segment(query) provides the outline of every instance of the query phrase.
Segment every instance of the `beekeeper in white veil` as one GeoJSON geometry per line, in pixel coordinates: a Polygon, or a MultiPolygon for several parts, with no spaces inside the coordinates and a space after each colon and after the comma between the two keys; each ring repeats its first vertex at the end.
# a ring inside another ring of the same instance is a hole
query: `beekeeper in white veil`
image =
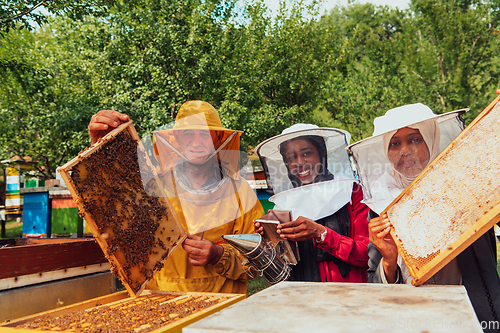
{"type": "Polygon", "coordinates": [[[353,156],[364,194],[363,202],[369,206],[371,210],[378,214],[382,212],[445,147],[463,130],[464,126],[461,116],[467,109],[454,111],[439,115],[433,113],[429,107],[420,103],[416,103],[395,108],[387,111],[385,115],[375,119],[373,136],[357,142],[348,147],[353,156]],[[395,136],[398,131],[405,128],[412,133],[409,137],[402,137],[402,132],[395,136]]]}
{"type": "MultiPolygon", "coordinates": [[[[353,173],[346,148],[350,140],[350,134],[342,130],[330,128],[322,128],[308,124],[297,124],[286,129],[280,134],[265,141],[257,146],[256,151],[264,168],[268,185],[274,194],[269,200],[275,203],[274,209],[291,211],[293,221],[282,223],[277,228],[283,238],[298,242],[300,261],[291,269],[290,280],[295,281],[338,282],[366,282],[367,252],[367,207],[361,203],[362,193],[353,173]]],[[[260,227],[257,221],[256,230],[260,227]]]]}
{"type": "MultiPolygon", "coordinates": [[[[387,206],[432,160],[441,151],[458,135],[464,127],[460,117],[466,110],[459,110],[436,116],[427,106],[420,104],[412,104],[390,110],[385,115],[376,119],[374,136],[349,146],[353,153],[360,172],[366,202],[372,209],[369,215],[371,219],[369,224],[370,242],[368,249],[369,261],[368,282],[411,284],[412,278],[407,267],[398,252],[397,247],[389,233],[390,229],[390,221],[384,211],[387,206]],[[387,160],[388,167],[380,175],[381,169],[369,164],[376,160],[380,163],[380,159],[374,159],[376,154],[387,160]],[[410,149],[403,145],[419,145],[410,149]],[[379,174],[378,178],[376,176],[375,168],[379,174]],[[416,140],[412,139],[409,135],[413,135],[416,140]],[[381,179],[378,183],[373,179],[381,179]],[[422,146],[420,140],[426,144],[422,146]],[[366,156],[364,152],[371,153],[366,156]]],[[[482,323],[499,322],[500,306],[500,280],[497,272],[496,253],[496,241],[493,231],[489,230],[430,278],[424,284],[451,285],[464,285],[478,319],[482,323]]],[[[485,329],[485,332],[497,331],[485,329]]],[[[440,191],[439,187],[434,191],[440,191]]]]}
{"type": "MultiPolygon", "coordinates": [[[[369,228],[370,242],[368,249],[369,260],[368,281],[390,283],[398,282],[403,283],[411,282],[411,276],[402,259],[393,240],[389,234],[390,224],[386,214],[382,214],[387,207],[463,129],[463,122],[460,116],[467,110],[459,110],[440,115],[434,114],[430,108],[423,104],[418,103],[399,107],[387,111],[385,115],[375,119],[373,136],[353,144],[347,148],[352,152],[356,167],[359,173],[364,193],[364,201],[371,209],[368,215],[370,220],[369,228]]],[[[427,282],[437,284],[459,284],[461,279],[457,261],[455,259],[427,282]]]]}

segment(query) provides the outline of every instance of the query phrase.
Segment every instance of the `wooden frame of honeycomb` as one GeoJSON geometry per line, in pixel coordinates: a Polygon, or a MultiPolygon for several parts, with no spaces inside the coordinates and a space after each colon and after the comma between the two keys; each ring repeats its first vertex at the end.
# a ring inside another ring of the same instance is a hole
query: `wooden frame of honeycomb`
{"type": "MultiPolygon", "coordinates": [[[[141,173],[147,172],[149,177],[160,183],[154,168],[131,121],[119,126],[96,143],[83,151],[76,157],[58,169],[79,209],[80,214],[89,226],[96,240],[111,265],[112,272],[119,277],[131,296],[140,294],[155,273],[162,268],[165,260],[185,239],[186,235],[165,193],[160,197],[151,196],[146,193],[142,182],[141,173]]],[[[158,186],[163,193],[163,187],[158,186]]]]}
{"type": "Polygon", "coordinates": [[[130,298],[127,292],[120,292],[56,309],[21,318],[10,322],[4,323],[0,326],[0,332],[45,332],[50,331],[73,332],[138,332],[142,333],[151,332],[157,333],[162,332],[181,332],[183,327],[220,310],[245,298],[245,294],[230,294],[160,291],[146,290],[139,296],[130,298]]]}
{"type": "Polygon", "coordinates": [[[412,285],[419,286],[425,282],[497,223],[500,219],[500,169],[497,164],[500,159],[500,136],[497,132],[500,127],[500,95],[492,102],[456,137],[386,209],[383,213],[387,213],[392,225],[390,232],[406,265],[413,278],[412,285]]]}

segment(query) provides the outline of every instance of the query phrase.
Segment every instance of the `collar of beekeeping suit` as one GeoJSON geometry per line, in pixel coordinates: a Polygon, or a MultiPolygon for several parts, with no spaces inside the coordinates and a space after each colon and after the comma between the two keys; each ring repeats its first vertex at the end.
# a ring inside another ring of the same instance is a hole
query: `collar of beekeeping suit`
{"type": "Polygon", "coordinates": [[[462,109],[442,114],[436,114],[427,106],[421,103],[417,103],[394,108],[389,110],[382,116],[374,119],[374,131],[372,136],[350,145],[348,149],[352,154],[355,167],[362,185],[364,197],[363,202],[369,206],[372,210],[379,214],[408,186],[415,177],[411,178],[405,177],[397,172],[389,162],[387,156],[388,146],[391,138],[398,130],[405,127],[414,128],[419,130],[429,150],[429,163],[438,156],[441,151],[463,130],[464,126],[462,115],[469,109],[462,109]]]}
{"type": "Polygon", "coordinates": [[[346,148],[350,140],[350,133],[343,130],[331,128],[321,128],[315,125],[307,124],[297,124],[285,129],[282,133],[263,142],[256,147],[256,152],[264,169],[268,186],[274,194],[269,200],[275,204],[274,210],[291,210],[293,219],[302,216],[316,220],[331,215],[350,201],[353,184],[356,180],[353,173],[346,148]],[[305,139],[315,146],[319,153],[321,166],[319,173],[311,183],[304,185],[291,173],[283,156],[286,145],[296,139],[305,139]]]}

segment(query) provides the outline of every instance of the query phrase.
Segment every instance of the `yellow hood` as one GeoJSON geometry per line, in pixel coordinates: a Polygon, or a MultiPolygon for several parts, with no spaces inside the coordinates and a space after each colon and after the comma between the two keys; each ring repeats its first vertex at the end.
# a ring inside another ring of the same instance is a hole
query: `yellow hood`
{"type": "Polygon", "coordinates": [[[234,130],[227,129],[222,126],[218,113],[213,106],[206,102],[202,101],[188,101],[182,105],[174,123],[170,124],[170,129],[161,130],[153,132],[153,141],[155,157],[160,165],[160,170],[162,174],[174,167],[180,158],[185,158],[179,144],[176,139],[175,132],[179,130],[195,129],[222,132],[223,134],[219,145],[214,148],[214,155],[216,155],[221,165],[232,178],[236,177],[239,169],[239,138],[242,132],[234,130]]]}

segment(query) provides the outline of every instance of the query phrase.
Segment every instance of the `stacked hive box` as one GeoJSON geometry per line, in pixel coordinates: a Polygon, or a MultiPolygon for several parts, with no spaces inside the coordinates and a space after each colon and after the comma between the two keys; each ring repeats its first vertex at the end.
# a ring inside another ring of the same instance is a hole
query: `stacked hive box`
{"type": "Polygon", "coordinates": [[[83,219],[79,216],[77,207],[69,191],[63,188],[55,188],[49,191],[49,197],[51,200],[51,229],[53,237],[70,237],[81,236],[83,233],[83,219]]]}
{"type": "Polygon", "coordinates": [[[157,291],[144,290],[154,273],[161,269],[165,260],[182,242],[186,236],[165,193],[158,197],[148,195],[144,189],[143,177],[151,181],[159,181],[154,169],[131,122],[120,126],[91,147],[63,166],[59,170],[81,214],[89,225],[96,240],[111,264],[112,270],[122,281],[128,292],[118,293],[12,321],[0,326],[0,332],[19,331],[23,329],[36,330],[54,330],[68,332],[161,332],[165,331],[180,332],[184,326],[245,298],[246,295],[157,291]]]}

